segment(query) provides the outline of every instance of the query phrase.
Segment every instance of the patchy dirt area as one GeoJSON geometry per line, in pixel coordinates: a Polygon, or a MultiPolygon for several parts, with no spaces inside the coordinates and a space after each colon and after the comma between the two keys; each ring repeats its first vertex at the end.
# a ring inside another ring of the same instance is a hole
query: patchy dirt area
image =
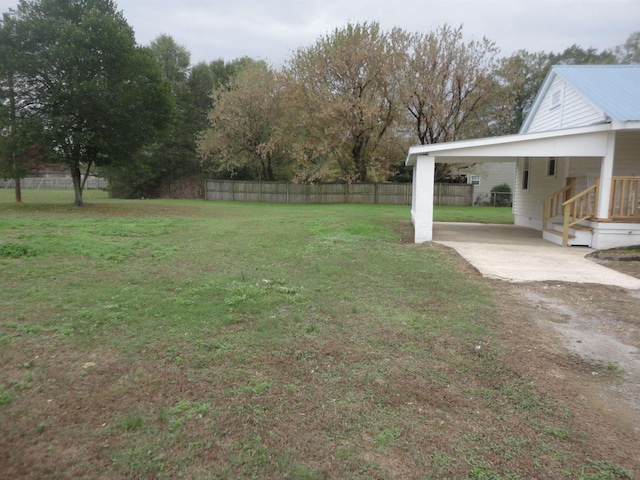
{"type": "MultiPolygon", "coordinates": [[[[610,443],[610,449],[620,448],[620,441],[635,447],[634,461],[640,461],[640,292],[602,285],[554,282],[512,283],[497,281],[491,283],[499,309],[503,313],[508,329],[503,333],[512,347],[514,364],[529,376],[535,378],[540,387],[570,405],[580,423],[589,431],[610,443]]],[[[640,279],[640,262],[600,260],[601,264],[640,279]]]]}

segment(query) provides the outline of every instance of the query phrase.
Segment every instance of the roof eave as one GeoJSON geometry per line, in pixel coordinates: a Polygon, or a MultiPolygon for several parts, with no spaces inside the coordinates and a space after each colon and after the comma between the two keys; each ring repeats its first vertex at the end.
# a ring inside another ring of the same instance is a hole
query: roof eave
{"type": "MultiPolygon", "coordinates": [[[[461,150],[467,150],[486,149],[486,157],[499,157],[489,150],[495,147],[500,147],[501,145],[510,146],[520,143],[535,141],[542,141],[555,138],[604,132],[614,129],[614,125],[619,126],[621,125],[607,123],[590,126],[559,130],[541,132],[517,134],[497,137],[487,137],[479,139],[450,142],[435,144],[414,146],[410,148],[405,163],[406,166],[414,166],[418,157],[422,156],[441,157],[451,157],[464,156],[464,154],[460,155],[461,150]]],[[[632,122],[637,124],[637,128],[640,128],[640,122],[632,122]]]]}

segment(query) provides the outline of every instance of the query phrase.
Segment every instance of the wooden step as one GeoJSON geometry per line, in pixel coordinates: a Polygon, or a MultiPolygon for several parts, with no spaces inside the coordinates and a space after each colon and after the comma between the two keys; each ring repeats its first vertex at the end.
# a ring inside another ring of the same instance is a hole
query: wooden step
{"type": "MultiPolygon", "coordinates": [[[[564,232],[551,229],[548,229],[544,231],[560,237],[564,236],[563,235],[563,233],[564,232]]],[[[569,234],[568,238],[571,239],[575,239],[576,237],[575,235],[569,234]]]]}
{"type": "MultiPolygon", "coordinates": [[[[576,224],[569,227],[571,229],[585,231],[593,232],[593,228],[579,224],[576,224]]],[[[558,226],[561,232],[565,225],[561,222],[552,222],[553,226],[558,226]]]]}

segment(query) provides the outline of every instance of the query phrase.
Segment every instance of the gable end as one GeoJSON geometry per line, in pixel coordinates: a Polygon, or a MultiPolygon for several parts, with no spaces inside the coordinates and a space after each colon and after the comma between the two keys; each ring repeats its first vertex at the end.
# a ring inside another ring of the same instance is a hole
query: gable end
{"type": "Polygon", "coordinates": [[[585,98],[569,83],[559,75],[555,75],[546,89],[541,92],[541,97],[537,99],[537,105],[523,126],[527,130],[521,130],[521,133],[532,133],[593,125],[607,121],[606,115],[585,98]]]}

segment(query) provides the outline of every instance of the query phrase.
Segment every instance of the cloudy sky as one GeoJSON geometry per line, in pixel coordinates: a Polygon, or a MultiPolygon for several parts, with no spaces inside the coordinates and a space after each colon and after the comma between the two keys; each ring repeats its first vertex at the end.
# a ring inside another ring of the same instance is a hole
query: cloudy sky
{"type": "MultiPolygon", "coordinates": [[[[138,44],[147,45],[160,34],[168,34],[192,53],[192,63],[221,58],[231,60],[245,55],[280,65],[297,48],[310,45],[319,37],[352,21],[378,21],[385,30],[397,26],[411,32],[427,32],[447,23],[456,27],[462,25],[466,39],[486,37],[496,42],[505,56],[518,50],[559,52],[574,44],[600,50],[622,44],[632,32],[640,30],[640,0],[348,0],[116,0],[118,7],[135,30],[138,44]]],[[[0,0],[0,12],[17,6],[17,0],[0,0]]]]}

